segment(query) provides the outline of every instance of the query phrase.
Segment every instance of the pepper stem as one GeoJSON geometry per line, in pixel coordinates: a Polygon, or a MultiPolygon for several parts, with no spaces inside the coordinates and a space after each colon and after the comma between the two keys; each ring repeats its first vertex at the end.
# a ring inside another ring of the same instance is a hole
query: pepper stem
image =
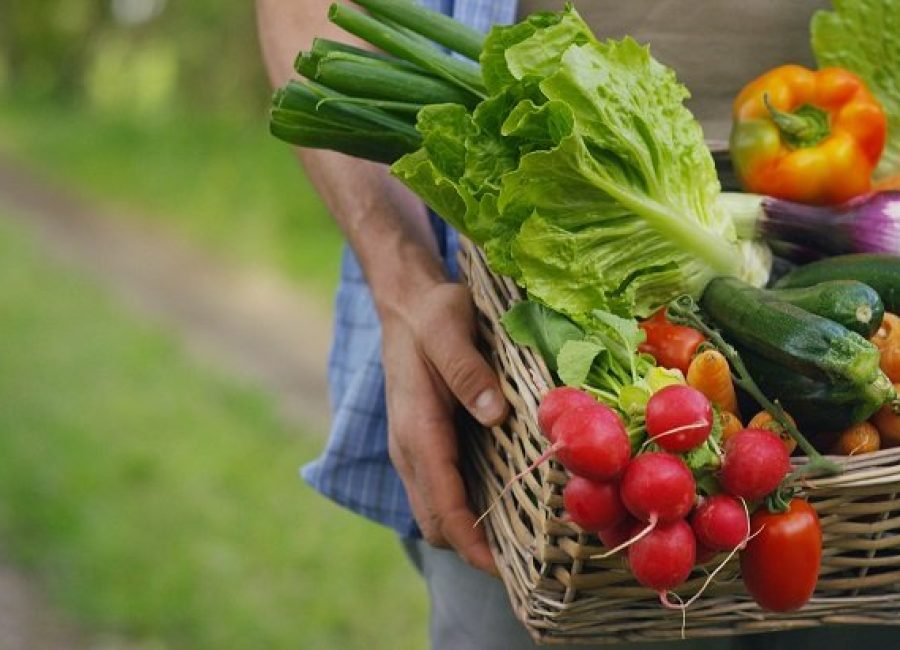
{"type": "Polygon", "coordinates": [[[804,104],[792,112],[781,111],[771,104],[767,92],[763,97],[763,101],[773,121],[778,128],[785,141],[791,146],[795,148],[813,147],[830,135],[829,116],[827,112],[810,104],[804,104]]]}

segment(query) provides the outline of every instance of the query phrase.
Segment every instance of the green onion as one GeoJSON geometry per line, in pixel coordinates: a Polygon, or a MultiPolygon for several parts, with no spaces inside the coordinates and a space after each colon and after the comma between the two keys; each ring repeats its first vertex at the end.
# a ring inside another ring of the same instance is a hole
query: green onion
{"type": "Polygon", "coordinates": [[[274,94],[270,116],[270,132],[278,138],[293,144],[305,147],[333,149],[354,156],[387,163],[393,162],[406,153],[416,150],[421,145],[421,136],[410,123],[371,104],[357,104],[356,100],[314,83],[292,81],[274,94]]]}
{"type": "Polygon", "coordinates": [[[316,76],[319,58],[320,57],[311,52],[300,52],[294,63],[294,69],[300,74],[310,79],[314,80],[316,76]]]}
{"type": "Polygon", "coordinates": [[[373,121],[350,111],[341,109],[337,106],[320,105],[323,96],[314,90],[310,84],[294,81],[290,81],[286,86],[276,92],[272,102],[273,111],[278,109],[295,113],[299,116],[307,115],[332,121],[336,125],[344,125],[348,128],[372,128],[373,121]]]}
{"type": "Polygon", "coordinates": [[[331,103],[346,104],[354,104],[375,107],[395,113],[399,113],[416,115],[425,105],[423,104],[366,98],[344,97],[346,98],[327,98],[319,100],[319,106],[331,103]]]}
{"type": "Polygon", "coordinates": [[[297,114],[307,114],[332,120],[336,123],[345,123],[352,127],[367,128],[378,126],[418,142],[420,136],[412,124],[377,108],[368,105],[344,104],[321,101],[325,99],[347,99],[345,95],[312,82],[303,83],[291,80],[273,100],[273,110],[281,109],[288,110],[297,114]]]}
{"type": "Polygon", "coordinates": [[[322,58],[329,54],[340,52],[341,53],[352,54],[389,63],[395,67],[406,70],[426,75],[431,73],[414,64],[404,60],[380,52],[364,49],[347,44],[323,38],[317,37],[313,41],[313,43],[309,53],[318,58],[322,58]]]}
{"type": "Polygon", "coordinates": [[[370,105],[365,106],[350,104],[321,103],[323,99],[347,99],[346,95],[313,82],[308,82],[309,88],[318,96],[319,100],[316,105],[316,111],[335,111],[343,115],[349,114],[356,117],[417,142],[421,140],[421,136],[412,124],[375,107],[370,105]]]}
{"type": "Polygon", "coordinates": [[[406,36],[399,31],[371,17],[341,5],[332,4],[329,11],[329,19],[337,25],[384,51],[416,64],[482,98],[486,97],[479,67],[474,65],[461,61],[406,36]]]}
{"type": "Polygon", "coordinates": [[[482,51],[485,37],[477,31],[468,27],[449,17],[406,0],[352,0],[357,4],[363,7],[378,18],[385,18],[473,60],[477,61],[482,51]]]}
{"type": "Polygon", "coordinates": [[[298,71],[309,78],[335,91],[361,98],[368,98],[424,104],[456,103],[472,108],[479,102],[478,97],[442,79],[418,74],[397,68],[390,63],[346,53],[336,52],[324,56],[311,66],[312,70],[302,69],[298,71]]]}
{"type": "Polygon", "coordinates": [[[356,157],[383,163],[392,163],[405,154],[415,150],[419,145],[413,146],[404,138],[391,133],[370,131],[351,131],[339,129],[328,129],[316,127],[309,127],[272,118],[270,122],[270,132],[276,137],[286,142],[302,147],[330,149],[356,157]]]}

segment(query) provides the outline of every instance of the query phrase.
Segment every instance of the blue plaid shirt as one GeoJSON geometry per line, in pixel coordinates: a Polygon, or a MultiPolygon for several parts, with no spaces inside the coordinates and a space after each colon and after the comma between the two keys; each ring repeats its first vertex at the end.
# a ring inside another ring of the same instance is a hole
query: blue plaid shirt
{"type": "MultiPolygon", "coordinates": [[[[318,459],[302,468],[302,477],[313,487],[327,497],[359,514],[391,527],[405,537],[419,536],[402,483],[388,456],[385,379],[381,361],[381,331],[373,300],[357,260],[349,248],[344,249],[340,282],[336,298],[334,339],[329,362],[329,376],[333,422],[327,446],[318,459]]],[[[493,23],[511,23],[515,17],[517,0],[421,0],[421,4],[442,12],[476,29],[487,31],[493,23]]],[[[451,277],[456,277],[457,234],[436,217],[432,216],[432,223],[446,268],[451,277]]]]}

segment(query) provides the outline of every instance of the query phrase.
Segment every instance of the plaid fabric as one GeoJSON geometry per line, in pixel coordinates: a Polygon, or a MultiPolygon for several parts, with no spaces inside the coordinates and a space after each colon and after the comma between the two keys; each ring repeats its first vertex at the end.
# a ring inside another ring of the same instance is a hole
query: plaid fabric
{"type": "MultiPolygon", "coordinates": [[[[334,338],[328,367],[333,418],[329,440],[323,454],[300,471],[303,478],[320,493],[357,513],[393,528],[405,537],[419,536],[403,486],[388,457],[384,374],[381,362],[381,335],[379,322],[372,298],[357,260],[346,246],[342,261],[340,283],[336,297],[334,338]]],[[[494,23],[510,23],[515,18],[516,0],[422,0],[422,4],[443,12],[470,26],[485,31],[494,23]]],[[[436,217],[432,215],[432,223],[449,275],[456,277],[457,234],[436,217]]]]}

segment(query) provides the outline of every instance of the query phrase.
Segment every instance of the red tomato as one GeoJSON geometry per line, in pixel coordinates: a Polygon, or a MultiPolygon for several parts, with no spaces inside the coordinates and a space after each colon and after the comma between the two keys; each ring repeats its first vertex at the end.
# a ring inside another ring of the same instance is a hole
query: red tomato
{"type": "Polygon", "coordinates": [[[743,581],[753,598],[762,608],[777,612],[785,612],[799,609],[809,600],[815,590],[821,561],[822,535],[818,517],[814,509],[803,499],[795,498],[790,501],[789,511],[782,513],[771,513],[763,507],[751,517],[751,533],[760,532],[749,541],[740,558],[743,581]]]}
{"type": "Polygon", "coordinates": [[[673,324],[667,320],[664,309],[660,309],[650,318],[639,324],[646,334],[646,340],[639,345],[639,351],[653,356],[659,365],[665,368],[676,368],[686,375],[691,361],[698,348],[706,339],[700,332],[689,327],[673,324]]]}

